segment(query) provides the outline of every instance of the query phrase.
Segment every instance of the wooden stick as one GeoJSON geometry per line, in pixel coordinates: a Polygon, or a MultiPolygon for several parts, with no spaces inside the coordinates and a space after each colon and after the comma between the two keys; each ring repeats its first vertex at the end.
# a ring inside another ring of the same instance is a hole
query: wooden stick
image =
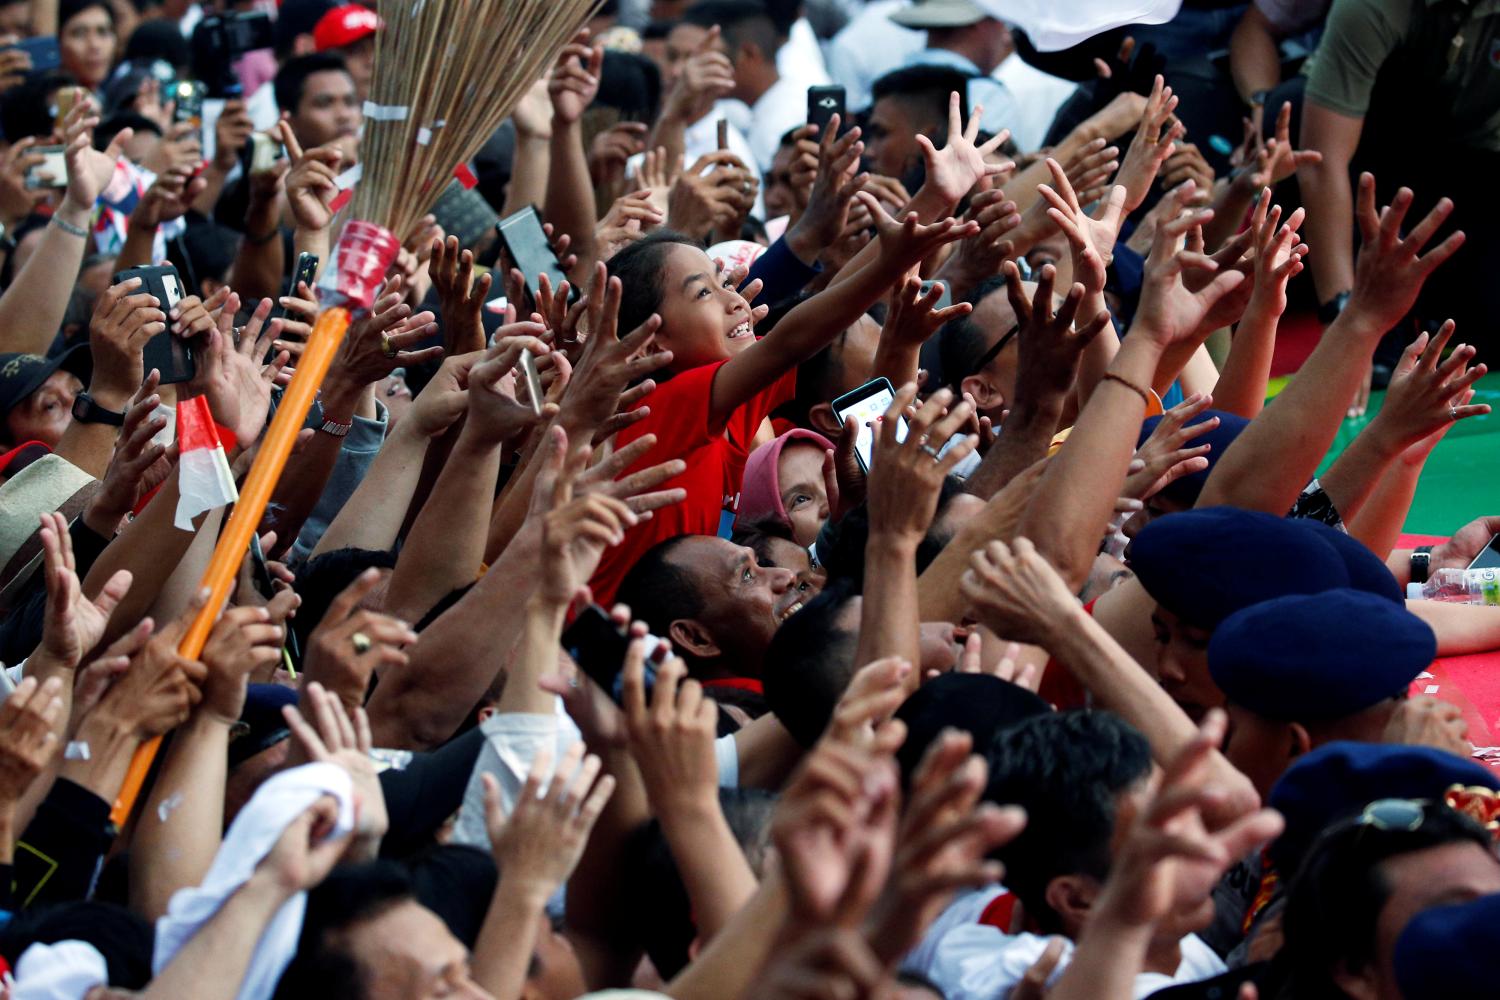
{"type": "MultiPolygon", "coordinates": [[[[322,311],[264,438],[231,517],[219,539],[200,586],[210,588],[211,596],[193,621],[179,646],[179,654],[195,660],[201,653],[221,609],[228,597],[251,541],[327,371],[343,339],[351,318],[348,310],[340,307],[322,311]]],[[[160,745],[159,736],[138,747],[111,813],[111,821],[121,827],[129,818],[160,745]]]]}

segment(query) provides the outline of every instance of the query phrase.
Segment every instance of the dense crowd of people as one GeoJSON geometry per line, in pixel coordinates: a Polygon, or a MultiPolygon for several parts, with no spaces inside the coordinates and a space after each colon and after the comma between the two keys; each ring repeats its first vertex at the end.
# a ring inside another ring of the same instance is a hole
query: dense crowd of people
{"type": "Polygon", "coordinates": [[[1496,350],[1492,177],[1500,144],[1500,7],[1466,0],[1183,0],[1138,23],[1092,31],[1084,4],[1058,0],[1045,36],[1003,0],[623,0],[604,4],[435,202],[340,345],[223,608],[200,582],[310,337],[361,158],[378,41],[388,29],[375,7],[321,0],[0,0],[0,991],[13,1000],[662,996],[839,1000],[1182,997],[1407,1000],[1491,995],[1483,958],[1500,940],[1500,773],[1484,720],[1425,681],[1439,658],[1500,650],[1500,609],[1429,585],[1468,568],[1500,533],[1500,516],[1451,525],[1444,542],[1407,548],[1401,534],[1426,462],[1455,424],[1490,414],[1475,392],[1496,350]],[[1279,330],[1316,345],[1268,403],[1279,330]]]}

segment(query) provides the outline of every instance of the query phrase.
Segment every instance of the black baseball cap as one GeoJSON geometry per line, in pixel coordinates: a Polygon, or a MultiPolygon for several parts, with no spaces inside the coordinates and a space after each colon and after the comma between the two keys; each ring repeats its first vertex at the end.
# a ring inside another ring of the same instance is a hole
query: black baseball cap
{"type": "Polygon", "coordinates": [[[60,369],[74,374],[87,386],[90,380],[92,369],[91,355],[86,344],[79,344],[58,355],[50,357],[26,353],[0,353],[0,418],[5,415],[39,389],[47,379],[60,369]]]}

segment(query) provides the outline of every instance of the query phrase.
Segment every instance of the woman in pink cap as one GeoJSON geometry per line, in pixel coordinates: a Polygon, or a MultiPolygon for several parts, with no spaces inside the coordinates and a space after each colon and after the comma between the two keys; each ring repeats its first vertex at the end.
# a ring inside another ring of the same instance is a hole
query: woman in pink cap
{"type": "Polygon", "coordinates": [[[831,458],[834,446],[827,438],[811,430],[798,428],[789,431],[756,449],[747,459],[736,520],[737,529],[772,522],[789,529],[795,542],[805,548],[813,544],[837,501],[838,494],[831,458]]]}

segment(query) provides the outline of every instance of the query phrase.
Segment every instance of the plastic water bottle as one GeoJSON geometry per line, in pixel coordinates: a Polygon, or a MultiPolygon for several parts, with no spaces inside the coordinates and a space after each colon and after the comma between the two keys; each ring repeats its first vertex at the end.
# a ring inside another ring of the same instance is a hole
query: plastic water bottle
{"type": "Polygon", "coordinates": [[[1453,603],[1500,606],[1500,572],[1495,569],[1464,569],[1446,568],[1436,570],[1422,587],[1422,595],[1424,599],[1453,603]]]}

